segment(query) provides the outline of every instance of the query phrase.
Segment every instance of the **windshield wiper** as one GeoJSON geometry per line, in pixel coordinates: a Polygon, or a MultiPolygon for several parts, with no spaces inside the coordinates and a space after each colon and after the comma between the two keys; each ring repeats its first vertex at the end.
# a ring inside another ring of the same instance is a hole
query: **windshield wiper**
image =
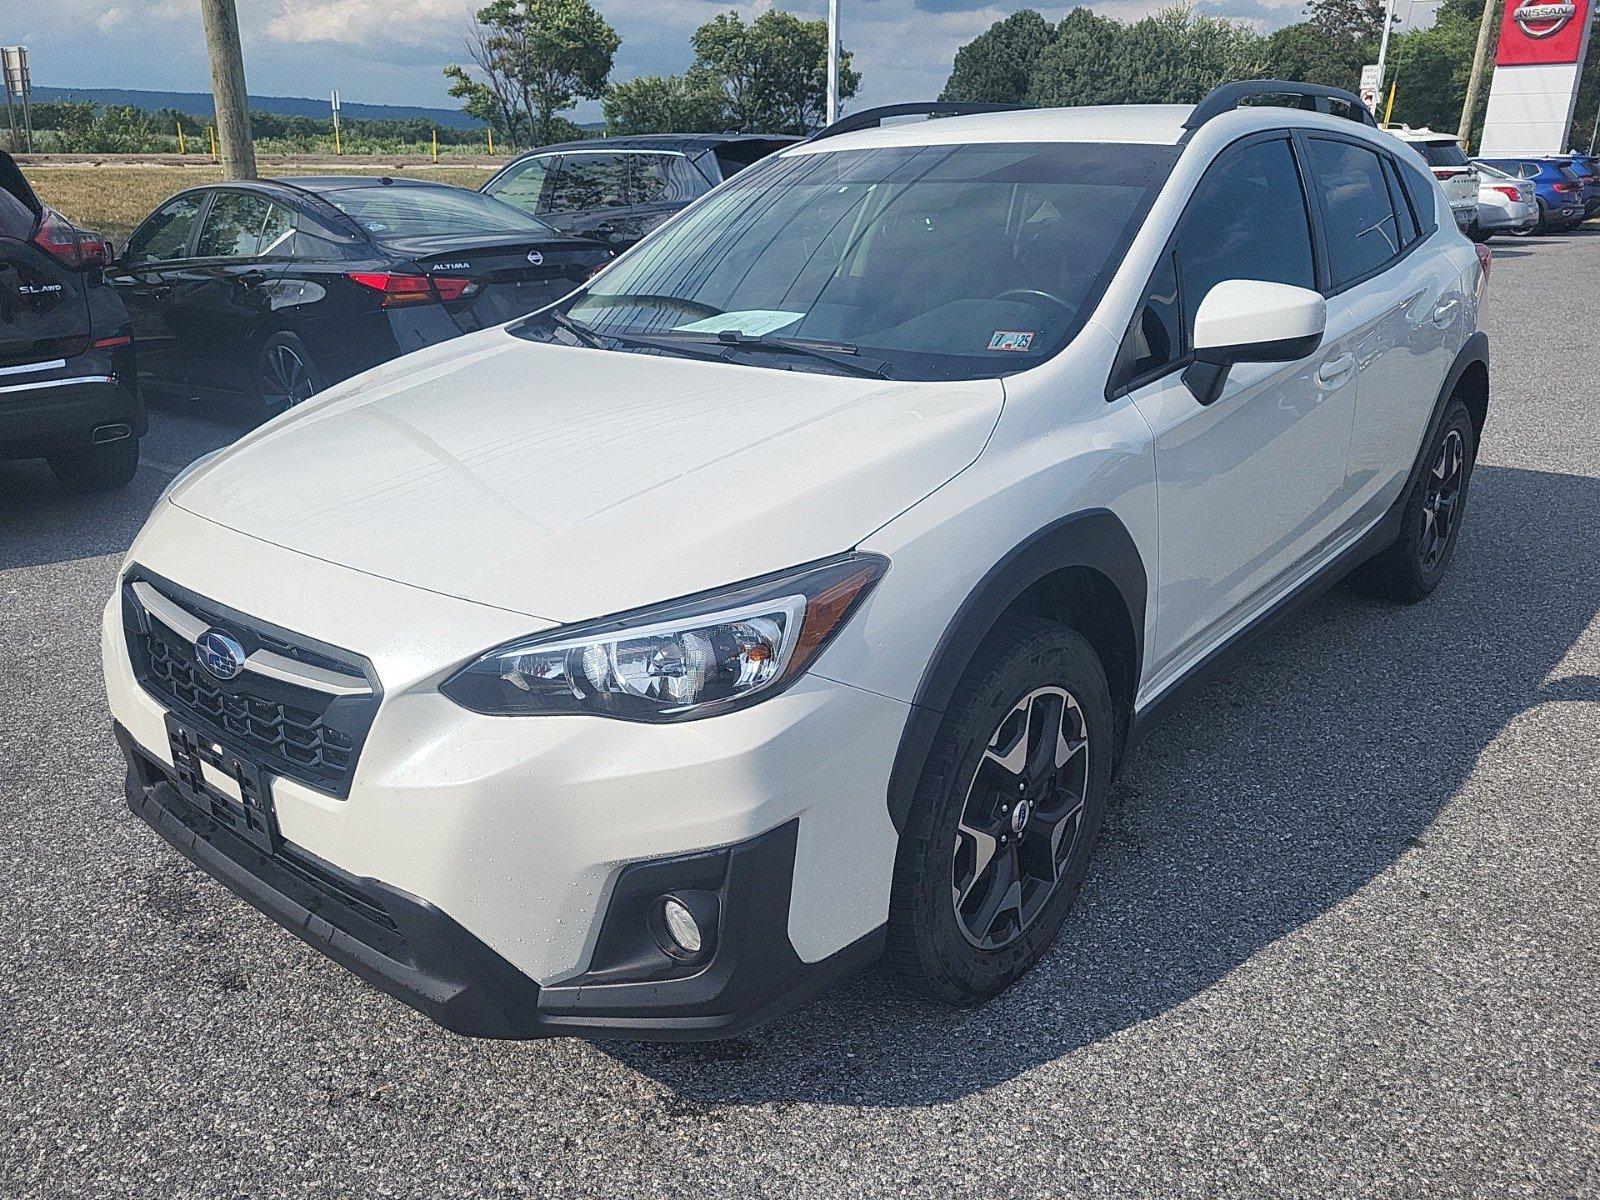
{"type": "Polygon", "coordinates": [[[609,347],[603,336],[589,326],[573,319],[557,309],[551,309],[546,314],[553,324],[594,348],[608,349],[609,347]]]}
{"type": "Polygon", "coordinates": [[[769,335],[753,337],[734,330],[726,330],[715,335],[718,342],[744,349],[753,349],[802,355],[826,362],[856,374],[884,379],[889,379],[887,363],[876,360],[859,358],[859,347],[849,343],[816,341],[807,339],[776,337],[769,335]]]}

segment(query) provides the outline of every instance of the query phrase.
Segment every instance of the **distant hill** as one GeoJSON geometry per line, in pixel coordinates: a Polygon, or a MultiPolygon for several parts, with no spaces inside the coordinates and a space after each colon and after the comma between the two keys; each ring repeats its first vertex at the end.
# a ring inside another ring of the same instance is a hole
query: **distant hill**
{"type": "MultiPolygon", "coordinates": [[[[128,89],[36,87],[31,92],[34,102],[68,101],[88,101],[104,105],[128,105],[151,111],[170,108],[195,116],[211,116],[214,110],[213,99],[208,92],[174,92],[128,89]]],[[[347,119],[396,119],[423,118],[446,128],[466,129],[479,127],[479,122],[457,110],[430,107],[370,104],[342,101],[340,114],[347,119]]],[[[301,116],[325,119],[330,115],[328,99],[251,95],[249,99],[249,109],[285,116],[301,116]]]]}

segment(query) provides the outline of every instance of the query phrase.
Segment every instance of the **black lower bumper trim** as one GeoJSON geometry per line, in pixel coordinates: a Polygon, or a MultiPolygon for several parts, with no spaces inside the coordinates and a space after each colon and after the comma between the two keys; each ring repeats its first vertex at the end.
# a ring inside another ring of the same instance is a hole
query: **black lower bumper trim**
{"type": "Polygon", "coordinates": [[[708,856],[724,859],[720,910],[723,915],[714,950],[706,964],[687,974],[674,963],[661,978],[641,977],[641,970],[593,970],[562,984],[542,988],[436,906],[377,880],[354,877],[286,843],[276,852],[264,851],[183,798],[162,762],[150,758],[118,724],[114,731],[128,763],[126,795],[130,809],[186,857],[296,936],[375,986],[421,1012],[446,1029],[468,1036],[511,1039],[569,1036],[642,1040],[704,1040],[736,1035],[807,1002],[834,980],[879,956],[885,939],[881,928],[817,963],[804,963],[796,955],[787,932],[797,821],[722,852],[630,865],[618,880],[596,950],[619,943],[622,914],[642,893],[627,880],[671,879],[687,861],[703,872],[708,856]]]}

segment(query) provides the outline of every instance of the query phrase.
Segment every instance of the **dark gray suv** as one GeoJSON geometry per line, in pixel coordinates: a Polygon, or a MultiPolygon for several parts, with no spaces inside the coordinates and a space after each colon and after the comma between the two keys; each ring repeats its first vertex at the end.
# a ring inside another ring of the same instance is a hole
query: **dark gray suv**
{"type": "Polygon", "coordinates": [[[595,139],[545,146],[514,159],[480,189],[541,219],[564,233],[597,238],[620,250],[632,245],[662,221],[743,168],[799,139],[793,137],[733,134],[661,134],[595,139]]]}

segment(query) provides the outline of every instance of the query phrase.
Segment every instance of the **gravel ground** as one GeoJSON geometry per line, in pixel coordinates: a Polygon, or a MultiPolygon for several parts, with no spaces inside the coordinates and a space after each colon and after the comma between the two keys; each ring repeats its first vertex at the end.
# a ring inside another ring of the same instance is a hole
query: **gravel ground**
{"type": "Polygon", "coordinates": [[[1059,946],[1025,982],[981,1010],[955,1013],[920,1004],[875,970],[756,1036],[697,1048],[475,1043],[448,1035],[310,951],[189,866],[125,811],[99,682],[95,622],[123,549],[170,471],[239,428],[191,408],[158,412],[149,465],[130,493],[101,503],[62,499],[42,469],[0,465],[0,908],[0,1196],[36,1197],[968,1195],[1013,1196],[1600,1196],[1600,766],[1600,417],[1595,359],[1600,233],[1500,244],[1487,321],[1495,351],[1493,408],[1462,543],[1449,580],[1426,605],[1396,610],[1338,591],[1286,623],[1152,735],[1119,782],[1100,857],[1059,946]],[[1552,290],[1571,298],[1552,319],[1552,290]]]}

